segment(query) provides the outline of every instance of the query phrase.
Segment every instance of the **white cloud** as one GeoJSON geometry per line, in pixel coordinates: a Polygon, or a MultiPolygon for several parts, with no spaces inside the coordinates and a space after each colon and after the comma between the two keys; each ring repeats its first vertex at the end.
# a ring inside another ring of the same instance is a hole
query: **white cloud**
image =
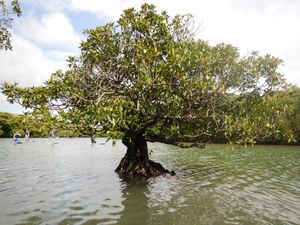
{"type": "Polygon", "coordinates": [[[54,12],[47,14],[43,15],[40,20],[36,17],[32,15],[26,15],[23,19],[18,21],[15,25],[17,33],[23,37],[32,41],[36,43],[45,45],[51,47],[56,47],[72,49],[77,48],[79,45],[81,37],[73,28],[69,19],[63,13],[59,12],[54,12]]]}
{"type": "MultiPolygon", "coordinates": [[[[49,78],[51,74],[59,69],[66,69],[67,65],[64,58],[63,60],[59,57],[49,57],[46,52],[31,42],[13,33],[13,51],[0,51],[0,83],[5,82],[18,82],[22,86],[29,86],[40,85],[49,78]]],[[[8,104],[6,101],[4,96],[0,93],[0,111],[12,112],[16,112],[21,113],[22,109],[20,106],[8,104]]],[[[60,54],[64,54],[63,52],[60,54]]]]}
{"type": "Polygon", "coordinates": [[[46,52],[45,53],[46,57],[50,59],[52,59],[56,61],[66,61],[69,56],[78,56],[79,54],[79,50],[77,51],[61,51],[57,50],[53,49],[55,50],[50,50],[46,52]]]}
{"type": "Polygon", "coordinates": [[[57,12],[62,10],[66,8],[70,5],[69,0],[48,0],[46,3],[45,0],[23,0],[19,3],[21,3],[21,8],[23,4],[28,4],[35,7],[41,7],[47,11],[48,12],[57,12]]]}
{"type": "MultiPolygon", "coordinates": [[[[69,19],[66,15],[59,11],[67,6],[63,2],[56,0],[47,3],[40,1],[24,0],[38,7],[40,3],[45,5],[46,11],[42,14],[35,11],[29,10],[21,18],[14,21],[15,32],[13,34],[13,51],[0,51],[0,83],[5,81],[10,82],[18,82],[22,86],[28,86],[41,85],[54,72],[59,69],[65,69],[67,64],[66,61],[68,55],[74,55],[78,54],[78,48],[81,37],[74,29],[69,19]]],[[[0,94],[0,111],[21,112],[22,108],[17,105],[11,105],[6,102],[4,96],[0,94]]]]}
{"type": "Polygon", "coordinates": [[[24,110],[23,109],[20,105],[16,104],[10,104],[10,103],[6,101],[6,97],[4,95],[0,94],[0,111],[3,112],[7,112],[19,114],[22,114],[24,110]]]}
{"type": "Polygon", "coordinates": [[[57,70],[66,68],[65,60],[57,59],[58,60],[50,59],[46,56],[46,52],[41,49],[31,42],[17,35],[14,35],[13,42],[13,51],[0,51],[0,66],[1,70],[0,75],[0,82],[7,81],[13,82],[15,81],[19,83],[23,86],[27,86],[38,85],[42,84],[51,74],[57,70]]]}
{"type": "Polygon", "coordinates": [[[287,82],[292,83],[290,84],[296,85],[300,87],[300,69],[299,58],[295,59],[289,59],[286,63],[285,61],[284,65],[279,68],[279,71],[283,74],[289,76],[286,76],[287,82]]]}
{"type": "Polygon", "coordinates": [[[72,10],[79,11],[84,11],[92,13],[102,18],[108,18],[106,19],[114,18],[120,15],[121,10],[122,2],[121,0],[107,1],[84,0],[70,0],[70,7],[72,10]]]}

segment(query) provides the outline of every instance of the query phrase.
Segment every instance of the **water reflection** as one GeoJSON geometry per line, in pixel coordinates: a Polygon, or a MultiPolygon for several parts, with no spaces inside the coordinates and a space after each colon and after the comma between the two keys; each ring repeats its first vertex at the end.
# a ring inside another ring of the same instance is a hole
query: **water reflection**
{"type": "Polygon", "coordinates": [[[90,139],[62,139],[59,144],[53,146],[48,144],[47,140],[39,139],[32,143],[16,146],[12,144],[10,140],[0,139],[0,225],[31,224],[88,225],[101,224],[127,224],[172,225],[195,224],[199,225],[244,224],[300,224],[300,163],[300,147],[284,147],[258,146],[246,149],[228,149],[222,145],[215,145],[209,146],[204,150],[193,149],[183,150],[173,146],[156,143],[149,144],[149,148],[153,151],[151,157],[154,161],[158,161],[171,170],[176,170],[177,175],[173,177],[163,176],[143,181],[127,181],[121,180],[114,171],[125,151],[124,147],[121,143],[113,148],[109,145],[90,145],[90,139]]]}
{"type": "Polygon", "coordinates": [[[122,191],[122,195],[123,199],[122,204],[124,206],[124,210],[122,211],[121,216],[117,223],[117,224],[122,225],[133,225],[150,224],[150,214],[148,204],[149,199],[148,198],[149,192],[148,185],[148,181],[142,181],[137,180],[133,181],[124,181],[124,187],[122,191]]]}

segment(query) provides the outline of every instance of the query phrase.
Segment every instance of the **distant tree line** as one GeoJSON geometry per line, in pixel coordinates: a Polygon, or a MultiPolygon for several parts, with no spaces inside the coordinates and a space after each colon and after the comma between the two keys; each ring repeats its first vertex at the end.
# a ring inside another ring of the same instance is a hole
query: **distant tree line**
{"type": "MultiPolygon", "coordinates": [[[[13,135],[16,131],[20,131],[21,136],[25,136],[25,131],[28,130],[30,131],[31,137],[39,138],[42,137],[48,137],[48,136],[50,132],[53,128],[50,124],[44,124],[43,121],[39,121],[28,116],[19,114],[15,114],[4,112],[0,112],[0,137],[2,138],[6,138],[13,137],[13,135]]],[[[62,129],[62,125],[61,128],[57,129],[57,132],[58,136],[63,137],[77,137],[82,136],[77,132],[67,129],[62,129]]]]}

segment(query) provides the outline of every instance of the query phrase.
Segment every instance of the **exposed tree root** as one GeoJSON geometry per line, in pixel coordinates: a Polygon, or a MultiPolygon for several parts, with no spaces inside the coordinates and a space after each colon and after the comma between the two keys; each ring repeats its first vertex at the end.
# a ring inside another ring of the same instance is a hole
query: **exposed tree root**
{"type": "Polygon", "coordinates": [[[149,159],[148,148],[146,139],[142,133],[133,133],[135,134],[128,135],[128,134],[123,137],[122,141],[125,146],[127,146],[127,150],[126,154],[121,161],[119,165],[115,170],[119,175],[123,177],[136,178],[147,178],[161,175],[166,174],[175,175],[174,171],[170,171],[166,169],[159,163],[157,163],[149,159]]]}
{"type": "Polygon", "coordinates": [[[175,171],[170,171],[164,168],[161,164],[148,159],[141,159],[141,157],[137,157],[136,159],[131,159],[126,154],[115,171],[116,172],[121,176],[123,177],[136,178],[147,178],[166,174],[175,175],[175,171]]]}

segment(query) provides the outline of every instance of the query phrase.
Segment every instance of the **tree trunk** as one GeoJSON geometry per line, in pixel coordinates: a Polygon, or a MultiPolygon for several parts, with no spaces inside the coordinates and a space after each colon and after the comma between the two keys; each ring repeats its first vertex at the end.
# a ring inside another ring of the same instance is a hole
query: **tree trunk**
{"type": "Polygon", "coordinates": [[[121,176],[125,177],[136,178],[136,177],[145,178],[170,173],[168,174],[175,175],[174,171],[169,171],[162,166],[162,165],[151,160],[149,158],[147,142],[143,134],[140,133],[136,134],[130,134],[132,135],[125,134],[121,142],[127,147],[127,151],[125,155],[118,166],[115,171],[121,176]]]}

